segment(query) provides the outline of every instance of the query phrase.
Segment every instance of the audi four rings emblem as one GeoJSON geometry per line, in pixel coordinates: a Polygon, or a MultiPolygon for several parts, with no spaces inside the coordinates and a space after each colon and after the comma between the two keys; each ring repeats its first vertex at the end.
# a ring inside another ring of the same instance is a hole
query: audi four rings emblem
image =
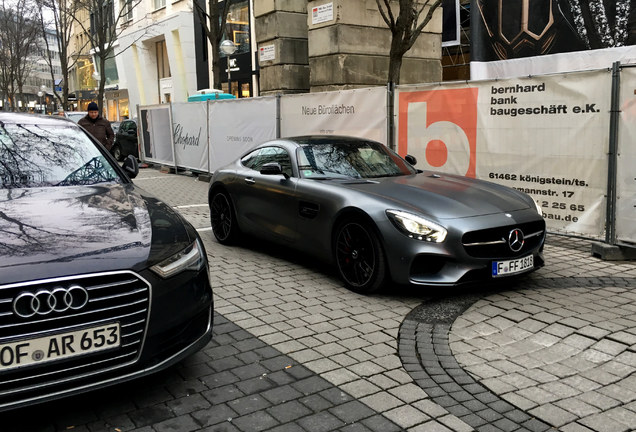
{"type": "Polygon", "coordinates": [[[508,242],[510,249],[514,252],[519,252],[522,248],[525,242],[524,236],[523,232],[519,229],[514,229],[509,233],[508,242]]]}
{"type": "Polygon", "coordinates": [[[54,312],[63,312],[69,310],[78,310],[84,307],[89,301],[89,296],[87,290],[81,286],[74,284],[67,288],[61,287],[56,287],[50,290],[44,289],[33,292],[21,292],[15,299],[13,303],[13,310],[15,314],[23,318],[28,318],[37,314],[43,316],[48,315],[54,312]]]}

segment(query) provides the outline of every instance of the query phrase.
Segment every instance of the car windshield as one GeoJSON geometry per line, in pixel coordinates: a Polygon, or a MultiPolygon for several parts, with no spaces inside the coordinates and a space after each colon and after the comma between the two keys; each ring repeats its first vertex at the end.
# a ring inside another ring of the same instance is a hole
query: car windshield
{"type": "Polygon", "coordinates": [[[301,147],[298,152],[299,173],[302,177],[318,179],[331,178],[373,178],[399,176],[415,174],[416,170],[395,153],[379,143],[364,141],[345,141],[317,142],[301,142],[301,147]]]}
{"type": "Polygon", "coordinates": [[[105,182],[121,181],[115,169],[86,135],[74,125],[63,122],[54,126],[51,121],[41,125],[0,123],[0,189],[22,188],[52,186],[87,185],[105,182]]]}

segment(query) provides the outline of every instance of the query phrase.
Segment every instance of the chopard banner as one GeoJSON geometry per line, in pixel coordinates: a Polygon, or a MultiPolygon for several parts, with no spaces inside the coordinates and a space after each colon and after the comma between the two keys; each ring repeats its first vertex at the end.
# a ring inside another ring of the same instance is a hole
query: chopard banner
{"type": "Polygon", "coordinates": [[[285,95],[281,97],[281,137],[315,134],[349,135],[366,138],[386,143],[387,131],[386,88],[382,87],[294,95],[285,95]]]}
{"type": "Polygon", "coordinates": [[[403,156],[408,153],[418,157],[417,167],[470,176],[499,183],[529,193],[539,205],[550,230],[599,237],[604,231],[605,197],[607,186],[607,161],[611,83],[611,75],[609,71],[594,72],[458,84],[398,87],[396,98],[398,152],[403,156]]]}
{"type": "Polygon", "coordinates": [[[636,141],[636,96],[634,92],[636,85],[636,68],[623,68],[621,72],[620,112],[618,150],[617,179],[616,232],[617,240],[636,243],[636,141]]]}
{"type": "Polygon", "coordinates": [[[140,123],[141,129],[139,135],[141,142],[142,158],[144,161],[174,165],[175,163],[172,140],[173,136],[171,129],[172,121],[170,105],[150,105],[148,106],[138,106],[140,123]]]}
{"type": "Polygon", "coordinates": [[[233,161],[255,146],[269,140],[276,138],[277,128],[276,123],[277,101],[275,97],[263,97],[259,98],[252,98],[228,100],[208,101],[210,149],[209,154],[209,168],[211,172],[233,161]]]}
{"type": "Polygon", "coordinates": [[[182,167],[196,170],[206,172],[208,171],[208,138],[207,115],[207,102],[187,102],[185,103],[172,103],[173,129],[173,138],[175,149],[176,165],[182,167]]]}

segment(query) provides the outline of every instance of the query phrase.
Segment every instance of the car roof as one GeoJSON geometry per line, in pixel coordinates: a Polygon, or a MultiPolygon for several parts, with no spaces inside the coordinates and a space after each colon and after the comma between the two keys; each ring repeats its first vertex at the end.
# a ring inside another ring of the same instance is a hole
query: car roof
{"type": "Polygon", "coordinates": [[[20,124],[47,125],[60,125],[60,122],[65,122],[66,125],[74,125],[75,123],[68,119],[60,116],[51,116],[39,114],[22,113],[4,112],[0,112],[0,123],[7,124],[20,124]]]}
{"type": "Polygon", "coordinates": [[[330,144],[337,143],[341,144],[361,142],[370,142],[377,143],[376,141],[361,137],[357,137],[341,135],[302,135],[300,136],[284,137],[266,142],[260,145],[259,147],[270,145],[285,143],[297,146],[301,146],[307,144],[330,144]]]}

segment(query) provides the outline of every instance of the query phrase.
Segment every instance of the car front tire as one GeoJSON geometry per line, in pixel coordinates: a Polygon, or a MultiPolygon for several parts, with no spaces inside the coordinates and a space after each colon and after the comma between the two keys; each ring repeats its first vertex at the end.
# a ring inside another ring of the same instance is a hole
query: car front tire
{"type": "Polygon", "coordinates": [[[120,144],[114,144],[111,150],[111,152],[113,156],[117,161],[121,161],[123,159],[121,149],[122,148],[118,145],[120,144]]]}
{"type": "Polygon", "coordinates": [[[232,204],[231,199],[225,191],[217,191],[212,194],[210,202],[210,206],[211,224],[214,235],[218,242],[226,245],[235,243],[239,236],[239,232],[234,211],[232,204]]]}
{"type": "Polygon", "coordinates": [[[335,231],[334,256],[340,275],[349,289],[359,293],[368,294],[379,290],[383,285],[387,276],[385,254],[379,239],[372,226],[368,223],[355,220],[346,220],[339,224],[335,231]]]}

